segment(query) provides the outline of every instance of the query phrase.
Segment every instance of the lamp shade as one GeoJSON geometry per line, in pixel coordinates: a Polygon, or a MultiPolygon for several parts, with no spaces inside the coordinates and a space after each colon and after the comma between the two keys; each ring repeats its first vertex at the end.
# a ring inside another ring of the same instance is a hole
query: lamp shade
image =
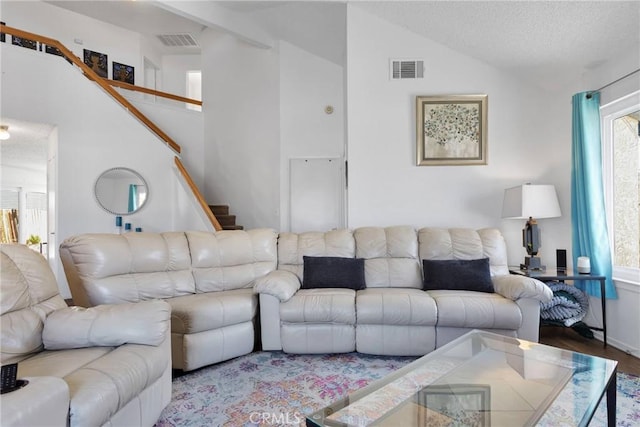
{"type": "Polygon", "coordinates": [[[502,214],[502,218],[512,218],[516,219],[525,218],[544,218],[561,217],[561,212],[556,192],[554,185],[538,185],[527,184],[505,189],[504,196],[502,214]]]}

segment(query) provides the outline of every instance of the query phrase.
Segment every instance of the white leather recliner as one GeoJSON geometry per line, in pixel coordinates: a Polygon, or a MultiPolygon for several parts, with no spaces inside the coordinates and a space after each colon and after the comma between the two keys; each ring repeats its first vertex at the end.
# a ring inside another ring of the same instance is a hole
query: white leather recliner
{"type": "Polygon", "coordinates": [[[18,378],[27,380],[28,384],[22,388],[2,395],[0,401],[2,407],[0,426],[89,426],[118,425],[152,426],[171,399],[170,308],[166,302],[155,300],[137,304],[122,304],[89,308],[68,307],[59,293],[55,278],[46,260],[38,253],[23,245],[2,244],[0,248],[0,332],[1,364],[18,363],[18,378]]]}

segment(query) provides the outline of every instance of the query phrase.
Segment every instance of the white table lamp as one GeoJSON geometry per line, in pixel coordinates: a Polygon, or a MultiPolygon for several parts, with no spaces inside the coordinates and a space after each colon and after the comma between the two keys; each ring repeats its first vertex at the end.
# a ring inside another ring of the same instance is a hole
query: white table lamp
{"type": "Polygon", "coordinates": [[[540,232],[535,218],[546,218],[561,217],[561,212],[556,192],[554,185],[539,185],[525,184],[519,186],[506,189],[504,195],[502,214],[502,218],[513,219],[528,219],[523,230],[523,244],[529,256],[525,257],[525,262],[519,266],[523,269],[534,270],[542,270],[546,268],[541,265],[540,258],[536,256],[541,246],[540,232]]]}

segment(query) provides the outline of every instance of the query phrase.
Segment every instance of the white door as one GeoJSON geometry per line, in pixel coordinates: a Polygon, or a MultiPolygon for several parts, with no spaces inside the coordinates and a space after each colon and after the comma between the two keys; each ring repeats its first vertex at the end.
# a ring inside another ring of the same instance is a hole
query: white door
{"type": "Polygon", "coordinates": [[[294,232],[315,231],[326,231],[338,228],[344,228],[344,205],[345,195],[344,172],[344,161],[339,158],[304,158],[290,160],[290,230],[294,232]]]}

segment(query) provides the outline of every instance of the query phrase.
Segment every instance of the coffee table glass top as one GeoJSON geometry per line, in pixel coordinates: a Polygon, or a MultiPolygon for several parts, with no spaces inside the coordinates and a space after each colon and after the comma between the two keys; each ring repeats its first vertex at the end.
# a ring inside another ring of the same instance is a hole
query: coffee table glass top
{"type": "Polygon", "coordinates": [[[307,417],[307,426],[408,426],[453,425],[501,426],[558,425],[588,425],[612,378],[614,388],[617,362],[477,330],[468,333],[402,368],[307,417]]]}

